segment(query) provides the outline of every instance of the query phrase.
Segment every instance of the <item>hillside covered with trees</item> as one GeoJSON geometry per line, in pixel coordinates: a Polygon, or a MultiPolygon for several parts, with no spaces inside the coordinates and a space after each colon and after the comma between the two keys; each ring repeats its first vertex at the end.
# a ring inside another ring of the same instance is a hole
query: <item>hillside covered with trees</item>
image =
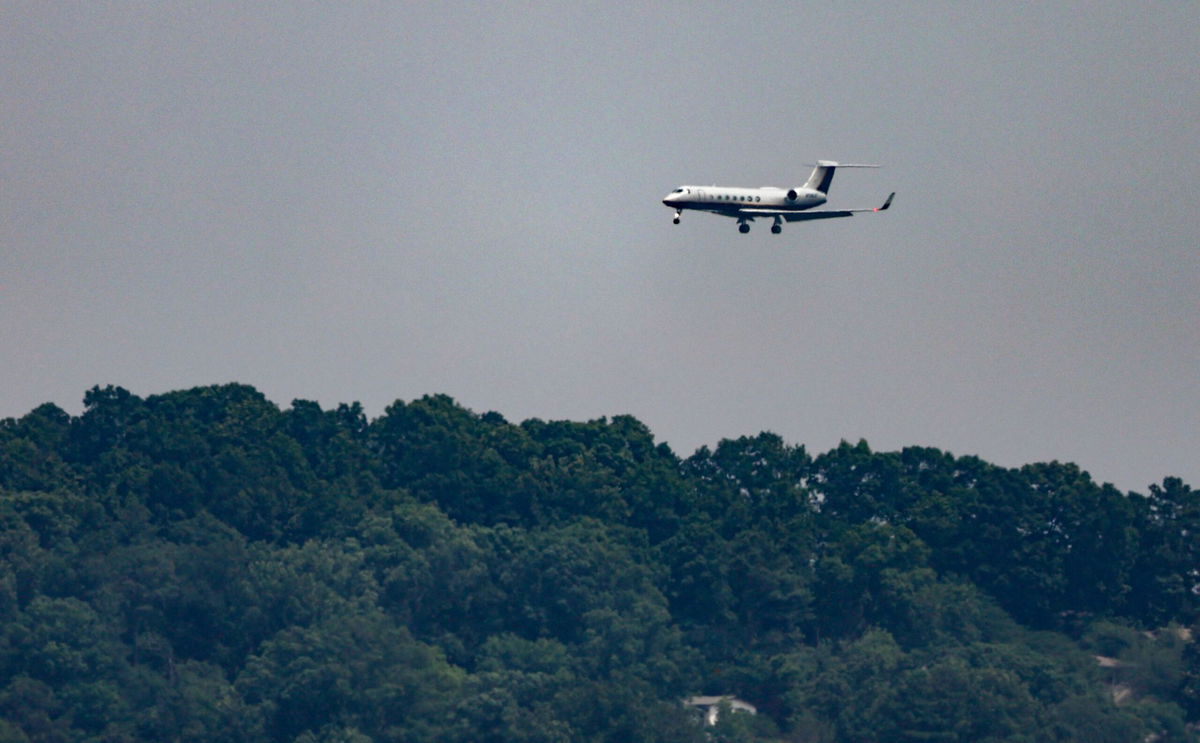
{"type": "Polygon", "coordinates": [[[299,399],[283,410],[249,386],[227,384],[141,398],[117,387],[92,388],[78,418],[49,403],[0,426],[0,743],[69,741],[578,743],[740,741],[848,743],[1085,741],[1095,743],[1200,741],[1200,654],[1195,637],[1200,599],[1200,495],[1173,477],[1139,495],[1100,485],[1072,464],[1045,463],[1010,469],[928,448],[876,453],[863,441],[815,455],[770,433],[730,440],[681,458],[634,418],[511,423],[497,413],[476,414],[443,395],[396,403],[372,421],[356,403],[328,410],[299,399]],[[708,728],[680,700],[696,694],[736,696],[757,706],[758,715],[726,714],[708,728]]]}

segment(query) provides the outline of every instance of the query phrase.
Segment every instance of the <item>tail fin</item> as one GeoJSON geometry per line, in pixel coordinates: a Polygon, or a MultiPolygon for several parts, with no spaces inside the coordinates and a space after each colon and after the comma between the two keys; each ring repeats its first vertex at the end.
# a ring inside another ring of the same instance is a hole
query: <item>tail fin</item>
{"type": "Polygon", "coordinates": [[[843,164],[832,161],[818,160],[804,187],[826,194],[828,193],[836,168],[877,168],[881,166],[872,164],[843,164]]]}

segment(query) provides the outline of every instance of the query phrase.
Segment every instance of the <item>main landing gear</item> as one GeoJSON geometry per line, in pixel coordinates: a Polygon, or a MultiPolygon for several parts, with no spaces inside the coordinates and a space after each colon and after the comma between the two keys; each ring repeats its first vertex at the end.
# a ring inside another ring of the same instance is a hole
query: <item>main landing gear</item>
{"type": "MultiPolygon", "coordinates": [[[[777,216],[770,229],[773,234],[780,234],[782,231],[782,219],[777,216]]],[[[750,231],[750,225],[748,220],[739,220],[738,231],[744,235],[750,231]]]]}

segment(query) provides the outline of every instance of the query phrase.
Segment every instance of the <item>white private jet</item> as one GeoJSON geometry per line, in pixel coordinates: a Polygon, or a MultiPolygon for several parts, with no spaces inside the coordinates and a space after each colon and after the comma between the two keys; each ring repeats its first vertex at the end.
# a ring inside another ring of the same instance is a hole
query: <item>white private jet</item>
{"type": "Polygon", "coordinates": [[[827,194],[836,168],[877,168],[879,165],[848,164],[819,160],[803,186],[787,189],[773,187],[747,188],[712,186],[706,187],[685,185],[676,189],[662,200],[664,205],[675,209],[674,224],[679,224],[683,210],[697,210],[738,219],[740,233],[749,233],[751,221],[760,218],[773,218],[771,233],[780,234],[783,222],[790,222],[851,216],[861,212],[880,212],[889,208],[895,195],[891,193],[881,207],[874,208],[839,210],[813,210],[827,201],[827,194]]]}

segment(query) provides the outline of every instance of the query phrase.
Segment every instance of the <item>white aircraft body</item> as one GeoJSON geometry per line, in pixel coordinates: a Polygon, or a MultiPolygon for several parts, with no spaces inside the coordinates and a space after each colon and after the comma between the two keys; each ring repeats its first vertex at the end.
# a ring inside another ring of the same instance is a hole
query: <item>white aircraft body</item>
{"type": "Polygon", "coordinates": [[[675,209],[673,223],[679,224],[682,212],[686,210],[701,211],[738,219],[740,233],[749,233],[751,222],[759,218],[772,219],[771,233],[780,234],[783,222],[791,222],[852,216],[861,212],[880,212],[889,208],[896,193],[890,194],[882,206],[873,208],[838,210],[819,210],[814,208],[826,203],[831,182],[836,168],[876,168],[878,165],[848,164],[820,160],[803,186],[787,189],[772,187],[749,188],[683,185],[663,198],[664,205],[675,209]]]}

